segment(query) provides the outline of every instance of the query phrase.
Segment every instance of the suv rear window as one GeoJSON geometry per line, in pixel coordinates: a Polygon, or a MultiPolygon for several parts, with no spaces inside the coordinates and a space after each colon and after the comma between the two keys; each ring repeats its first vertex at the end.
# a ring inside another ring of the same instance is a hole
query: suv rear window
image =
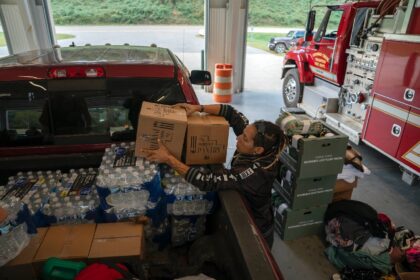
{"type": "Polygon", "coordinates": [[[32,82],[24,81],[0,83],[0,147],[89,143],[104,143],[114,141],[131,141],[135,139],[140,108],[143,101],[170,104],[185,102],[185,97],[176,79],[136,78],[113,78],[115,79],[34,81],[32,82]]]}

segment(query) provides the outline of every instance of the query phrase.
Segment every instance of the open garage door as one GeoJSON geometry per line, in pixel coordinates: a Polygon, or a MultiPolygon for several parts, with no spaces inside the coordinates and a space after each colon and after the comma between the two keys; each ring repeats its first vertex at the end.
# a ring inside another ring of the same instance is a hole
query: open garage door
{"type": "MultiPolygon", "coordinates": [[[[233,65],[233,92],[242,92],[244,85],[244,73],[245,59],[246,37],[247,24],[248,4],[248,0],[231,1],[227,0],[206,0],[205,17],[206,42],[205,45],[206,69],[214,74],[214,67],[216,63],[227,63],[233,65]]],[[[213,91],[210,86],[208,91],[213,91]]]]}
{"type": "Polygon", "coordinates": [[[50,12],[50,4],[49,0],[0,0],[0,18],[5,39],[7,44],[8,52],[12,54],[23,52],[36,49],[52,47],[55,44],[54,25],[50,12]]]}

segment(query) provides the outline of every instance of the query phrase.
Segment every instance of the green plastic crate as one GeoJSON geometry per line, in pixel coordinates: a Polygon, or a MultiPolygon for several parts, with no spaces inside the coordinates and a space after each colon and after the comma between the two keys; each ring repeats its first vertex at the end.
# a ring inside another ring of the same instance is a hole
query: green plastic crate
{"type": "Polygon", "coordinates": [[[296,175],[288,169],[283,166],[278,177],[274,183],[274,189],[282,195],[289,206],[293,209],[307,208],[319,205],[327,204],[331,202],[333,196],[333,192],[336,181],[337,175],[332,175],[309,178],[296,178],[296,175]]]}
{"type": "Polygon", "coordinates": [[[299,178],[309,178],[336,174],[341,173],[343,167],[348,138],[348,137],[333,129],[324,124],[326,128],[335,134],[335,136],[328,137],[308,138],[303,138],[298,140],[297,148],[290,145],[281,153],[281,162],[294,172],[299,178]]]}
{"type": "Polygon", "coordinates": [[[79,262],[64,260],[57,258],[49,258],[47,262],[46,262],[43,267],[42,280],[71,280],[75,278],[80,271],[86,267],[86,264],[82,262],[79,262]]]}
{"type": "Polygon", "coordinates": [[[298,209],[294,210],[290,209],[286,203],[284,203],[275,209],[275,230],[283,240],[291,240],[302,237],[307,236],[314,235],[318,235],[322,233],[324,229],[324,215],[327,209],[327,205],[323,205],[309,208],[305,209],[298,209]]]}

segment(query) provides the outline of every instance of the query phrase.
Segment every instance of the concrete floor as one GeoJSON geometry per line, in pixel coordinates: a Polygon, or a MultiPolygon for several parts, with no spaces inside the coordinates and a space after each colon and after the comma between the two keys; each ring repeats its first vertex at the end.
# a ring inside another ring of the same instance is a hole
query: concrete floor
{"type": "MultiPolygon", "coordinates": [[[[403,225],[420,235],[420,186],[419,182],[414,186],[410,186],[401,181],[401,173],[398,165],[383,155],[368,146],[362,144],[355,148],[360,151],[363,157],[363,163],[370,169],[372,173],[359,181],[358,186],[354,191],[352,198],[368,203],[378,211],[387,214],[397,226],[403,225]]],[[[259,119],[264,119],[272,121],[276,119],[283,104],[281,93],[281,82],[280,78],[282,57],[277,56],[267,53],[247,54],[246,83],[244,92],[233,96],[232,105],[242,112],[252,121],[259,119]]],[[[289,241],[282,241],[276,233],[272,253],[282,272],[285,279],[300,279],[323,280],[328,279],[336,270],[328,261],[323,252],[325,245],[324,241],[318,236],[312,236],[289,241]]],[[[211,94],[197,88],[197,93],[201,104],[208,104],[213,103],[211,94]]],[[[228,158],[232,155],[235,145],[235,136],[231,133],[228,158]]]]}

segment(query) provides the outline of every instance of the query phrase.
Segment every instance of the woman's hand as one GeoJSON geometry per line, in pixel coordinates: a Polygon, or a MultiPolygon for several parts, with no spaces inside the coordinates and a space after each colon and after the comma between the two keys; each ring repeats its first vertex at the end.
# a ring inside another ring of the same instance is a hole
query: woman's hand
{"type": "Polygon", "coordinates": [[[173,156],[167,148],[161,143],[160,139],[158,139],[159,149],[150,151],[146,157],[147,160],[160,163],[164,163],[168,165],[178,172],[179,174],[183,175],[187,174],[188,171],[190,167],[186,165],[173,156]]]}
{"type": "Polygon", "coordinates": [[[179,103],[173,106],[177,108],[182,108],[186,110],[187,116],[188,116],[194,113],[195,112],[199,112],[201,108],[201,106],[199,105],[194,105],[186,103],[179,103]]]}
{"type": "Polygon", "coordinates": [[[146,159],[150,161],[161,163],[168,163],[172,155],[168,149],[162,144],[160,139],[158,139],[158,142],[159,148],[155,150],[152,150],[147,154],[146,159]]]}

